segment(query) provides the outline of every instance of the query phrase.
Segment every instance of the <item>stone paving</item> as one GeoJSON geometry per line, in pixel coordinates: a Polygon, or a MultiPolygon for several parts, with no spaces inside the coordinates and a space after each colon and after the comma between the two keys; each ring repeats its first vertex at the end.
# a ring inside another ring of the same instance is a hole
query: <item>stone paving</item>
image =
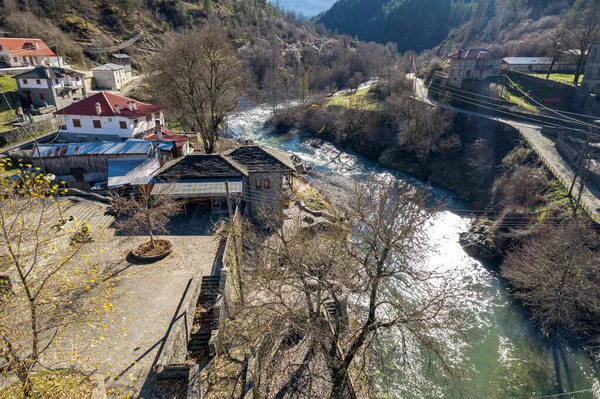
{"type": "Polygon", "coordinates": [[[212,234],[213,223],[209,216],[193,207],[187,209],[187,214],[176,217],[170,227],[171,235],[158,237],[169,239],[174,245],[174,252],[164,260],[150,264],[140,264],[131,258],[130,249],[147,240],[146,237],[121,237],[113,226],[114,218],[106,213],[107,206],[97,202],[75,199],[65,209],[64,214],[89,223],[98,238],[84,250],[90,260],[104,265],[112,276],[113,288],[111,300],[112,308],[104,315],[101,323],[75,327],[61,335],[61,345],[53,349],[56,360],[75,356],[91,371],[104,374],[108,397],[147,397],[151,389],[147,378],[163,347],[165,336],[185,295],[189,291],[192,277],[210,274],[219,243],[212,234]]]}

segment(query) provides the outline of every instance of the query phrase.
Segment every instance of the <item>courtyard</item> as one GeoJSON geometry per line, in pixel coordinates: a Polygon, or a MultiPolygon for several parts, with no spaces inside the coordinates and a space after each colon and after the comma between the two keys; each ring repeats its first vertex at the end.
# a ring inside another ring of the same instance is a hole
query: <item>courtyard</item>
{"type": "Polygon", "coordinates": [[[214,219],[207,213],[195,206],[189,206],[171,221],[168,235],[157,237],[170,240],[174,247],[173,253],[162,261],[146,264],[138,262],[131,256],[131,250],[148,239],[143,236],[126,236],[115,228],[115,218],[107,213],[108,205],[78,198],[68,198],[63,214],[74,217],[78,221],[89,223],[94,234],[94,241],[85,247],[85,256],[103,266],[105,278],[110,278],[110,304],[106,305],[100,322],[73,326],[60,335],[58,341],[45,355],[45,362],[53,367],[64,367],[76,363],[88,371],[103,375],[108,397],[149,397],[153,387],[152,370],[161,355],[165,357],[165,345],[167,337],[177,323],[186,323],[185,303],[189,302],[194,277],[211,274],[218,247],[218,239],[212,234],[215,228],[214,219]]]}

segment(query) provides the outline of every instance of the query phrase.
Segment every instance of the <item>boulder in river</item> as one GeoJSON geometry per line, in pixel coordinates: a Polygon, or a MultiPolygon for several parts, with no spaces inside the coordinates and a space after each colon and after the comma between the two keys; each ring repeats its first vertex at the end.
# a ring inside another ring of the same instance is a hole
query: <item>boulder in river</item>
{"type": "Polygon", "coordinates": [[[470,256],[486,264],[498,265],[502,259],[502,255],[496,246],[492,238],[491,227],[488,222],[481,220],[477,220],[468,231],[460,234],[459,242],[465,252],[470,256]]]}

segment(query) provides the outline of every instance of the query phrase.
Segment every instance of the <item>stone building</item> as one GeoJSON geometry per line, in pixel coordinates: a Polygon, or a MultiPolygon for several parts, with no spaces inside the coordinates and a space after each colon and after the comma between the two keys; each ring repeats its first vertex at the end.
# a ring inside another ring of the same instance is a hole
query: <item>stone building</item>
{"type": "Polygon", "coordinates": [[[448,85],[454,87],[461,88],[464,80],[482,80],[489,77],[500,76],[502,73],[502,58],[498,56],[489,50],[481,48],[470,49],[459,50],[458,52],[447,57],[450,61],[450,67],[448,81],[448,85]]]}
{"type": "Polygon", "coordinates": [[[120,90],[125,85],[130,82],[132,78],[131,69],[127,70],[125,66],[112,63],[109,63],[93,68],[92,71],[96,89],[120,90]]]}
{"type": "Polygon", "coordinates": [[[74,70],[60,67],[48,66],[38,66],[31,70],[17,75],[13,77],[17,82],[18,92],[25,107],[32,107],[39,108],[49,106],[55,106],[58,110],[70,105],[75,101],[81,100],[86,97],[87,93],[84,81],[84,74],[74,70]]]}

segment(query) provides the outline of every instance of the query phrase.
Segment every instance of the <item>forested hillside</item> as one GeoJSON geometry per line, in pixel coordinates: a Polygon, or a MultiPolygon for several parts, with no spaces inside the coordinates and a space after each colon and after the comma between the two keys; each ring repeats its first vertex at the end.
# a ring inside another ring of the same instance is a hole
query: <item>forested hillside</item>
{"type": "MultiPolygon", "coordinates": [[[[504,38],[498,36],[502,31],[515,29],[522,22],[536,23],[543,20],[542,25],[534,28],[542,30],[555,27],[557,21],[551,19],[559,15],[571,7],[573,0],[338,0],[330,9],[316,18],[316,23],[323,23],[328,29],[355,36],[361,40],[385,43],[389,41],[396,42],[400,51],[413,50],[417,52],[437,46],[450,35],[451,39],[445,47],[475,45],[483,43],[496,43],[504,38]]],[[[524,35],[533,30],[531,26],[520,31],[524,35]]]]}

